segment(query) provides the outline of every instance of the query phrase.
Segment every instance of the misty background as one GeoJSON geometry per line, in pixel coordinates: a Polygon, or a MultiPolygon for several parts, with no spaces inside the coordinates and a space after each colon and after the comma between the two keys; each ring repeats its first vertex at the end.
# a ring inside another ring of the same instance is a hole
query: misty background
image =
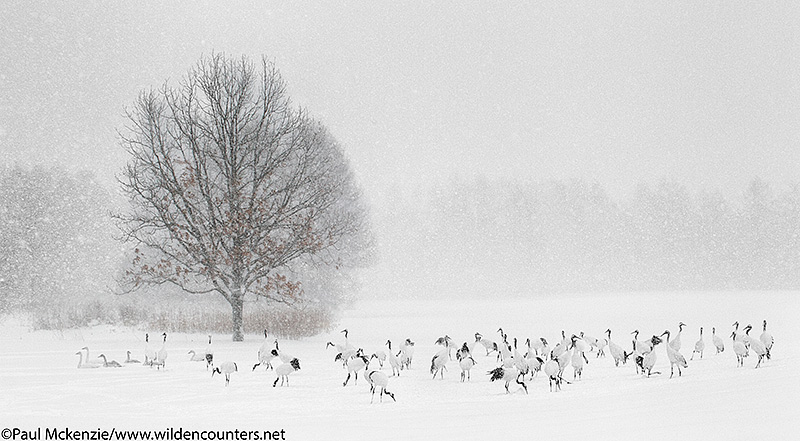
{"type": "MultiPolygon", "coordinates": [[[[125,106],[131,106],[140,91],[178,82],[202,55],[216,52],[275,60],[294,101],[322,121],[342,144],[370,206],[380,260],[359,276],[357,296],[523,295],[578,291],[793,289],[798,288],[800,197],[798,188],[800,93],[800,4],[748,2],[671,2],[665,5],[635,2],[508,4],[477,2],[155,2],[35,2],[6,0],[0,6],[0,145],[5,177],[36,166],[57,170],[76,186],[86,183],[112,205],[120,203],[115,177],[127,160],[115,134],[122,128],[125,106]]],[[[100,279],[121,261],[111,247],[95,273],[100,279]]],[[[69,258],[54,251],[54,263],[69,258]]],[[[105,280],[89,287],[101,291],[105,280]]]]}

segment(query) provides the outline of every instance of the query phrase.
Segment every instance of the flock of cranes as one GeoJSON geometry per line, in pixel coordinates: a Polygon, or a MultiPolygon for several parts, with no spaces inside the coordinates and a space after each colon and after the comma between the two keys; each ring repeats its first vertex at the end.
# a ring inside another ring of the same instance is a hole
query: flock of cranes
{"type": "MultiPolygon", "coordinates": [[[[670,378],[681,376],[688,363],[681,351],[683,330],[687,325],[680,321],[676,334],[667,329],[660,334],[641,339],[639,330],[633,330],[631,344],[620,344],[612,338],[611,328],[604,331],[605,338],[595,338],[582,332],[568,336],[565,331],[561,331],[561,339],[551,348],[546,338],[526,338],[523,344],[516,338],[509,338],[502,328],[498,329],[499,339],[495,342],[476,331],[473,341],[458,344],[448,335],[438,338],[434,344],[441,346],[431,359],[429,370],[433,379],[443,379],[449,363],[454,359],[460,370],[460,382],[471,382],[471,372],[476,365],[476,352],[487,358],[493,359],[494,368],[487,371],[490,381],[503,381],[507,393],[512,382],[527,394],[528,390],[527,381],[532,381],[541,371],[548,378],[550,391],[560,391],[563,384],[579,381],[588,362],[587,353],[595,352],[595,358],[605,357],[607,351],[617,367],[633,361],[637,373],[648,377],[661,373],[653,370],[657,360],[656,347],[664,342],[670,369],[670,378]],[[565,369],[572,366],[572,381],[565,378],[565,369]]],[[[367,356],[363,349],[349,342],[349,333],[347,329],[340,331],[344,336],[344,343],[327,342],[326,349],[333,348],[336,352],[333,361],[340,364],[346,373],[342,385],[357,384],[360,372],[370,385],[371,403],[377,391],[382,402],[384,394],[395,400],[395,394],[388,390],[390,376],[383,372],[386,363],[391,369],[391,377],[399,376],[402,370],[410,370],[413,359],[415,343],[408,338],[394,347],[391,340],[386,341],[385,346],[367,356]]],[[[263,342],[257,353],[257,360],[251,371],[260,367],[275,372],[273,387],[289,385],[289,375],[300,370],[300,359],[281,350],[277,339],[271,341],[265,329],[263,342]]],[[[759,337],[751,336],[752,325],[747,325],[740,330],[738,321],[732,325],[731,346],[737,358],[737,367],[742,367],[751,350],[757,357],[755,369],[770,357],[774,341],[765,319],[762,324],[763,331],[759,337]]],[[[103,353],[93,360],[90,356],[88,346],[75,353],[80,356],[77,368],[121,367],[128,364],[141,364],[159,369],[165,368],[168,355],[167,334],[163,332],[161,345],[158,350],[150,346],[149,334],[145,335],[144,362],[131,358],[131,351],[127,351],[127,359],[122,363],[109,359],[103,353]]],[[[227,387],[232,374],[239,371],[237,363],[228,361],[215,365],[211,336],[208,336],[208,345],[203,353],[193,350],[188,352],[190,361],[204,362],[212,377],[216,374],[224,375],[227,387]]],[[[725,342],[712,326],[711,343],[717,355],[726,350],[725,342]]],[[[690,359],[697,354],[703,359],[706,347],[702,326],[690,359]]]]}

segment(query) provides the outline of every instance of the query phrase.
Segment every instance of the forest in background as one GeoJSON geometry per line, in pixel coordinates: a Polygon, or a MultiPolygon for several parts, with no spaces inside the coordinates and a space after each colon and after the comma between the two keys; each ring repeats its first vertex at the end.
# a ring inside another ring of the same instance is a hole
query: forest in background
{"type": "MultiPolygon", "coordinates": [[[[800,186],[794,184],[778,192],[766,181],[755,177],[736,199],[717,192],[692,193],[680,184],[665,179],[654,185],[641,184],[631,198],[617,200],[607,194],[601,184],[582,181],[527,182],[452,178],[408,199],[397,201],[390,210],[373,213],[378,244],[378,269],[367,271],[384,290],[360,294],[376,297],[400,294],[419,297],[529,295],[571,292],[792,290],[800,288],[800,186]]],[[[117,195],[96,182],[90,173],[72,173],[57,169],[9,167],[0,170],[0,313],[33,312],[33,325],[40,328],[62,328],[97,323],[117,323],[183,330],[228,330],[230,313],[219,299],[190,296],[165,287],[141,294],[116,295],[115,278],[127,263],[109,214],[121,202],[117,195]]],[[[336,310],[353,302],[360,289],[360,275],[330,268],[301,274],[304,292],[310,299],[303,311],[280,310],[252,299],[248,306],[244,327],[252,333],[270,325],[275,333],[309,335],[336,324],[336,310]]]]}
{"type": "Polygon", "coordinates": [[[641,183],[631,197],[620,199],[611,198],[600,184],[582,180],[531,182],[454,178],[418,198],[414,203],[394,205],[399,211],[385,215],[392,221],[380,223],[381,238],[396,241],[382,244],[383,258],[388,259],[395,285],[402,290],[414,290],[432,293],[455,290],[460,296],[474,293],[520,295],[554,292],[663,291],[686,290],[784,290],[800,288],[800,186],[791,184],[785,191],[774,191],[770,183],[756,176],[745,189],[725,193],[742,195],[738,197],[724,196],[722,192],[690,192],[684,185],[665,179],[653,185],[641,183]]]}

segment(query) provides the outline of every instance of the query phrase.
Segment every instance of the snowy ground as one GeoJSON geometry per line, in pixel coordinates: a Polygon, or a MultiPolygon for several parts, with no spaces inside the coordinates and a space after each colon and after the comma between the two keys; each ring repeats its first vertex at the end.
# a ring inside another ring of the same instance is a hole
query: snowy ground
{"type": "Polygon", "coordinates": [[[290,376],[290,387],[272,388],[273,372],[251,369],[263,337],[253,334],[243,343],[231,343],[229,336],[214,336],[215,359],[237,361],[239,369],[225,388],[224,379],[210,374],[202,363],[189,361],[188,350],[205,350],[205,335],[170,334],[166,370],[132,365],[123,368],[77,369],[76,351],[87,345],[94,356],[103,353],[122,362],[126,349],[143,358],[143,333],[160,334],[159,330],[99,327],[61,332],[29,332],[11,318],[0,323],[0,386],[0,425],[31,430],[41,427],[68,427],[72,429],[212,429],[285,430],[286,439],[497,439],[511,435],[525,436],[519,439],[606,439],[790,439],[800,431],[800,376],[795,369],[800,357],[795,339],[800,315],[799,293],[667,293],[605,296],[565,296],[532,300],[398,301],[363,301],[343,315],[340,328],[348,327],[350,342],[372,353],[390,339],[396,344],[408,337],[417,343],[412,369],[389,381],[398,401],[370,404],[369,387],[361,376],[356,385],[341,386],[346,374],[334,360],[334,349],[325,349],[326,341],[343,342],[343,334],[336,332],[299,341],[281,340],[281,349],[300,358],[302,370],[290,376]],[[550,394],[546,378],[538,377],[529,385],[530,395],[512,387],[513,394],[506,394],[502,383],[491,383],[485,373],[496,365],[495,358],[476,351],[477,365],[468,384],[460,384],[457,363],[451,360],[443,379],[432,380],[428,372],[436,338],[448,333],[456,342],[472,341],[476,331],[496,340],[498,327],[517,338],[545,336],[551,343],[559,340],[561,330],[598,336],[610,326],[615,342],[629,348],[633,328],[647,336],[669,329],[674,333],[680,320],[686,323],[681,352],[689,359],[701,325],[705,328],[707,350],[702,361],[696,356],[681,378],[668,379],[669,365],[663,344],[659,346],[656,369],[668,373],[648,379],[636,374],[632,363],[615,369],[611,357],[595,359],[592,352],[582,380],[550,394]],[[755,370],[756,356],[748,357],[744,368],[737,368],[729,337],[733,322],[752,323],[757,337],[765,318],[776,341],[772,359],[755,370]],[[713,325],[728,346],[724,354],[714,355],[710,335],[713,325]]]}

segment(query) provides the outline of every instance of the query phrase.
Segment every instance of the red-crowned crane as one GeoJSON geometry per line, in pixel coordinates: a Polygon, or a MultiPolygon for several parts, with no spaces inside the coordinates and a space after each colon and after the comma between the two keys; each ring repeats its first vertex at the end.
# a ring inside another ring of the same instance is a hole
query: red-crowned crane
{"type": "Polygon", "coordinates": [[[705,343],[703,337],[703,327],[700,327],[700,334],[699,339],[695,344],[694,350],[690,359],[692,361],[695,353],[699,353],[701,359],[703,358],[703,354],[705,347],[705,343]]]}
{"type": "Polygon", "coordinates": [[[273,384],[273,387],[276,387],[278,380],[281,380],[281,386],[284,386],[284,381],[288,388],[289,383],[288,376],[292,373],[296,371],[300,370],[300,364],[298,358],[294,358],[287,363],[284,363],[274,369],[277,376],[273,384]]]}
{"type": "Polygon", "coordinates": [[[238,367],[236,363],[231,361],[227,361],[222,363],[216,367],[212,371],[212,378],[215,373],[220,374],[225,374],[225,385],[228,386],[230,379],[230,375],[234,372],[238,372],[238,367]]]}
{"type": "Polygon", "coordinates": [[[682,330],[686,325],[685,323],[681,322],[679,322],[679,330],[674,339],[669,343],[668,343],[674,350],[679,351],[681,348],[681,338],[682,330]]]}
{"type": "Polygon", "coordinates": [[[677,366],[678,368],[679,376],[682,376],[681,368],[687,368],[688,366],[684,356],[673,347],[669,344],[670,340],[670,333],[667,329],[661,335],[667,335],[667,341],[666,350],[668,358],[670,362],[671,372],[670,378],[673,378],[674,372],[674,367],[677,366]]]}
{"type": "Polygon", "coordinates": [[[766,350],[766,355],[767,359],[771,359],[771,350],[773,346],[774,342],[774,338],[767,330],[767,322],[765,319],[763,322],[763,331],[759,338],[766,350]]]}
{"type": "Polygon", "coordinates": [[[737,357],[737,367],[743,367],[744,363],[744,358],[749,355],[747,347],[746,347],[744,342],[740,337],[737,341],[737,337],[736,331],[733,331],[731,335],[733,342],[733,350],[737,357]]]}
{"type": "Polygon", "coordinates": [[[725,348],[723,339],[716,335],[715,331],[715,327],[712,327],[712,341],[715,347],[716,351],[715,355],[720,353],[723,352],[725,348]]]}
{"type": "Polygon", "coordinates": [[[626,363],[628,355],[619,345],[612,341],[611,336],[611,330],[607,328],[606,332],[608,336],[608,347],[616,366],[618,367],[620,362],[624,364],[626,363]]]}
{"type": "Polygon", "coordinates": [[[386,389],[389,379],[383,372],[377,371],[372,371],[367,375],[367,379],[370,384],[371,388],[371,399],[370,403],[372,404],[374,399],[374,394],[376,389],[380,388],[380,400],[382,403],[382,398],[384,394],[391,396],[392,400],[396,402],[395,395],[391,392],[386,389]]]}
{"type": "Polygon", "coordinates": [[[749,333],[752,329],[752,325],[748,325],[744,328],[746,333],[750,339],[750,348],[758,355],[758,360],[755,368],[759,367],[761,363],[768,353],[764,345],[760,339],[756,339],[749,336],[749,333]]]}

